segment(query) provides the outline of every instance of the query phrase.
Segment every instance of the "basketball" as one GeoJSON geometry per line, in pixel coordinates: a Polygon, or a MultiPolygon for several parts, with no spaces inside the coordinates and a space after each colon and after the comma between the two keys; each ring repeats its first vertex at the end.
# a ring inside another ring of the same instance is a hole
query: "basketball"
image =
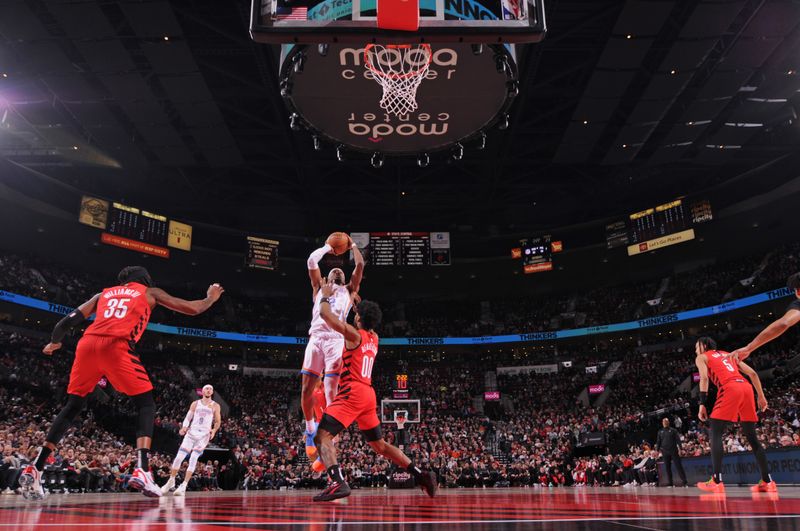
{"type": "Polygon", "coordinates": [[[334,255],[340,255],[346,253],[350,246],[350,238],[346,233],[342,232],[334,232],[327,238],[326,243],[332,247],[334,255]]]}

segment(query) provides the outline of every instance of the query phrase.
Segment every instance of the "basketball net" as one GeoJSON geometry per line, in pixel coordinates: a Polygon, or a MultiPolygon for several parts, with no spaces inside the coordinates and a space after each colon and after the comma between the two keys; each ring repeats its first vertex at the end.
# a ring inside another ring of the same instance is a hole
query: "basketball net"
{"type": "Polygon", "coordinates": [[[407,421],[406,417],[399,416],[395,418],[395,422],[397,426],[398,430],[404,429],[404,425],[407,421]]]}
{"type": "Polygon", "coordinates": [[[390,114],[401,117],[415,111],[418,107],[416,99],[417,89],[427,74],[432,58],[431,46],[427,44],[415,44],[391,45],[369,44],[365,47],[364,56],[365,64],[373,74],[373,78],[382,86],[383,94],[380,103],[380,107],[390,114]]]}

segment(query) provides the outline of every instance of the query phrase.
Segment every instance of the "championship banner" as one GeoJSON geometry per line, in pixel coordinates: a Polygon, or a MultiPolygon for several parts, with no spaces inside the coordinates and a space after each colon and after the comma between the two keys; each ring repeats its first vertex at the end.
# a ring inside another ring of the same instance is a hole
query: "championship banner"
{"type": "Polygon", "coordinates": [[[628,246],[628,255],[631,256],[651,251],[684,242],[692,240],[695,238],[695,233],[693,229],[689,229],[662,237],[628,246]]]}
{"type": "Polygon", "coordinates": [[[79,222],[100,229],[106,229],[108,220],[109,202],[102,199],[89,196],[82,196],[79,218],[79,222]]]}
{"type": "Polygon", "coordinates": [[[169,221],[168,237],[167,246],[187,251],[191,251],[192,233],[192,226],[172,220],[169,221]]]}

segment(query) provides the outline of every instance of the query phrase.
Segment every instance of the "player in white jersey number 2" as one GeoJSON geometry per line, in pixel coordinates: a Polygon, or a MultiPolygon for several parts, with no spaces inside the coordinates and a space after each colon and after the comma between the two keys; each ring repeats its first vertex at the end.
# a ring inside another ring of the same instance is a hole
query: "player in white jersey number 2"
{"type": "Polygon", "coordinates": [[[209,442],[213,439],[221,424],[220,404],[212,400],[214,390],[212,386],[207,384],[202,389],[202,399],[193,402],[189,409],[179,432],[184,438],[171,467],[170,478],[161,489],[163,494],[167,494],[175,485],[177,474],[185,458],[189,455],[189,462],[184,480],[178,488],[173,492],[173,496],[183,496],[195,469],[199,458],[202,454],[209,442]]]}
{"type": "MultiPolygon", "coordinates": [[[[332,403],[338,389],[339,374],[344,346],[344,337],[329,326],[320,316],[320,309],[322,276],[319,267],[320,260],[328,253],[332,253],[333,249],[328,243],[310,254],[307,264],[313,292],[312,298],[314,302],[309,338],[301,371],[302,379],[301,405],[305,420],[306,454],[312,459],[316,457],[317,452],[314,443],[314,436],[320,419],[314,419],[314,401],[313,394],[320,377],[324,377],[323,381],[326,400],[328,404],[332,403]]],[[[341,268],[333,268],[327,276],[328,283],[335,286],[333,295],[327,298],[331,309],[341,321],[346,321],[353,303],[353,298],[357,299],[364,268],[364,258],[357,246],[350,239],[349,246],[353,253],[355,267],[349,282],[345,284],[345,275],[341,268]]]]}

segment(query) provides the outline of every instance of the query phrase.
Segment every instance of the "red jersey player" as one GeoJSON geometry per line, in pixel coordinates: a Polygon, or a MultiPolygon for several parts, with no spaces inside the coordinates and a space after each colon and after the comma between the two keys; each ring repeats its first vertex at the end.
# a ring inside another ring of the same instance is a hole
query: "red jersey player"
{"type": "Polygon", "coordinates": [[[723,436],[728,423],[738,422],[754,453],[761,475],[761,481],[750,489],[756,492],[777,492],[777,487],[769,476],[766,454],[757,437],[755,425],[758,420],[753,392],[753,386],[758,394],[758,405],[762,412],[767,409],[767,402],[757,372],[744,363],[728,357],[728,353],[717,349],[716,341],[708,337],[702,337],[696,343],[696,362],[700,375],[700,404],[698,416],[702,422],[709,419],[706,407],[709,377],[718,389],[715,404],[710,416],[711,430],[711,448],[713,475],[709,481],[697,483],[698,488],[706,492],[725,493],[725,488],[721,478],[723,451],[723,436]],[[748,383],[743,374],[749,378],[752,384],[748,383]]]}
{"type": "Polygon", "coordinates": [[[429,471],[423,472],[398,448],[384,441],[376,412],[377,406],[375,392],[371,384],[371,376],[378,349],[378,337],[375,332],[383,315],[377,303],[362,300],[356,308],[355,327],[341,321],[331,309],[328,299],[334,292],[332,284],[324,284],[321,291],[320,315],[331,328],[344,336],[345,343],[338,391],[335,398],[326,409],[315,437],[315,442],[331,481],[327,488],[314,497],[314,501],[329,501],[349,496],[351,491],[338,465],[333,439],[337,434],[346,429],[355,421],[363,435],[373,450],[413,475],[420,487],[432,498],[435,494],[437,483],[435,474],[429,471]]]}
{"type": "Polygon", "coordinates": [[[138,409],[137,439],[137,466],[129,484],[150,497],[162,496],[149,471],[148,455],[151,444],[155,411],[155,404],[152,394],[153,386],[134,348],[147,326],[152,310],[158,304],[180,313],[194,316],[210,308],[225,290],[217,284],[210,285],[205,299],[189,301],[171,296],[161,289],[153,287],[151,277],[144,267],[128,266],[118,274],[120,285],[104,289],[60,321],[54,328],[50,342],[42,351],[49,356],[61,347],[61,341],[69,329],[80,324],[92,314],[96,312],[96,319],[85,331],[77,346],[68,387],[68,402],[53,422],[34,463],[25,469],[19,480],[25,499],[41,499],[45,495],[41,485],[41,474],[47,459],[74,420],[85,406],[88,394],[92,391],[104,375],[116,390],[131,397],[138,409]]]}

